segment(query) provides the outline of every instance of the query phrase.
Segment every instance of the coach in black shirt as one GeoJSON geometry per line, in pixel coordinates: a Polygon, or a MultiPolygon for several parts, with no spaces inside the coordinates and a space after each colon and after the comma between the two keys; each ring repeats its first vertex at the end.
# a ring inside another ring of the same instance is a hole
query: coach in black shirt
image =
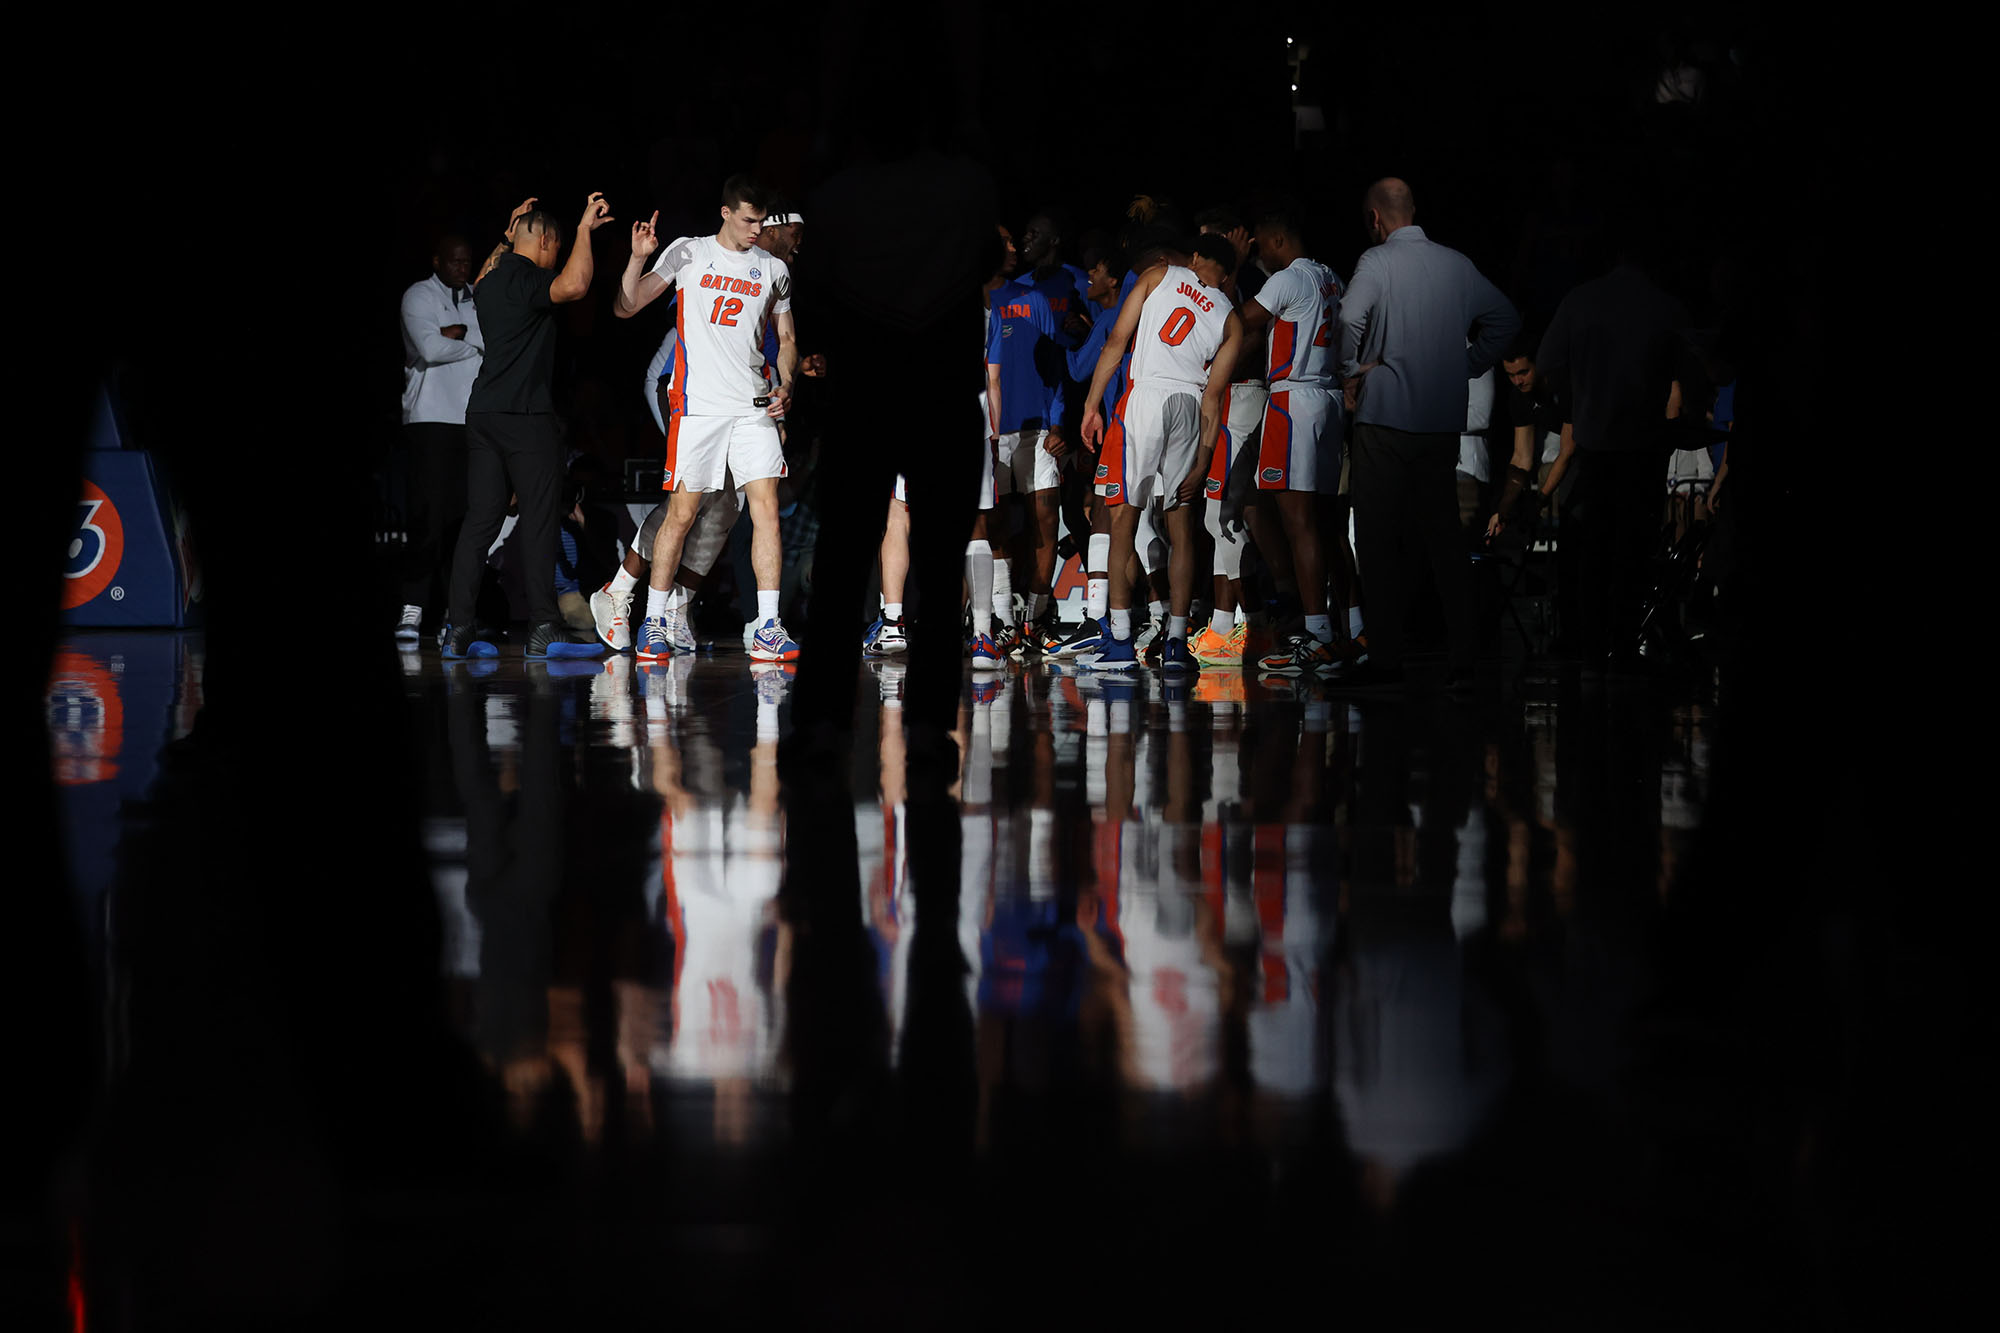
{"type": "Polygon", "coordinates": [[[1628,258],[1603,277],[1577,287],[1561,303],[1534,359],[1538,374],[1565,391],[1576,452],[1574,484],[1563,509],[1564,543],[1570,545],[1576,577],[1575,644],[1586,662],[1634,658],[1647,583],[1647,562],[1661,531],[1666,463],[1673,447],[1669,414],[1689,321],[1686,310],[1628,258]]]}
{"type": "Polygon", "coordinates": [[[475,653],[474,608],[485,558],[502,525],[511,491],[518,499],[518,528],[531,630],[526,656],[548,656],[551,644],[569,642],[557,605],[553,580],[564,469],[551,392],[555,336],[553,306],[582,299],[594,275],[589,233],[612,219],[600,194],[589,196],[568,261],[559,273],[554,269],[562,244],[557,219],[528,200],[510,221],[505,237],[487,260],[475,288],[475,303],[487,350],[466,406],[468,509],[452,565],[446,657],[463,657],[475,653]]]}

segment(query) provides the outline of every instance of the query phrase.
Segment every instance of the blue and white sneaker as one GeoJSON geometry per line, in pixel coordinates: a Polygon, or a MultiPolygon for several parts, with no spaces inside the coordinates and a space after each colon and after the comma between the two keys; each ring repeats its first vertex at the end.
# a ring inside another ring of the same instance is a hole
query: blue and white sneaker
{"type": "Polygon", "coordinates": [[[876,642],[884,624],[884,618],[879,614],[865,630],[862,645],[864,655],[873,656],[876,642]]]}
{"type": "Polygon", "coordinates": [[[1193,656],[1184,639],[1168,637],[1164,641],[1161,656],[1160,669],[1165,673],[1176,674],[1191,673],[1199,670],[1199,664],[1193,656]]]}
{"type": "Polygon", "coordinates": [[[971,645],[971,663],[974,671],[990,671],[997,670],[1003,665],[1006,655],[990,634],[974,635],[971,645]]]}
{"type": "Polygon", "coordinates": [[[1123,640],[1107,635],[1101,647],[1089,663],[1093,670],[1100,672],[1129,670],[1138,668],[1139,660],[1133,640],[1123,640]]]}
{"type": "Polygon", "coordinates": [[[1095,653],[1110,636],[1105,618],[1087,619],[1060,644],[1051,650],[1049,655],[1062,659],[1074,659],[1085,653],[1095,653]]]}
{"type": "Polygon", "coordinates": [[[653,661],[671,657],[674,652],[667,619],[663,616],[650,616],[644,620],[635,641],[636,657],[642,661],[653,661]]]}
{"type": "Polygon", "coordinates": [[[750,654],[753,660],[763,662],[795,662],[800,654],[800,647],[789,635],[779,620],[773,618],[765,621],[755,633],[751,641],[750,654]]]}
{"type": "Polygon", "coordinates": [[[676,654],[694,654],[697,650],[697,643],[687,615],[686,602],[679,606],[670,608],[665,617],[669,645],[676,654]]]}

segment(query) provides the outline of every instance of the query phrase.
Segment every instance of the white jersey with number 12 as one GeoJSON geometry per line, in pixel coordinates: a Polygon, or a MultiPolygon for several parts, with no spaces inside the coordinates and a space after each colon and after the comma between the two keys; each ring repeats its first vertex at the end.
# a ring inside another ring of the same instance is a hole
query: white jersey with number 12
{"type": "Polygon", "coordinates": [[[669,393],[675,415],[747,415],[758,411],[753,400],[769,392],[764,374],[763,329],[767,320],[790,310],[790,279],[787,264],[758,247],[735,253],[711,237],[682,237],[662,250],[651,271],[677,287],[676,327],[681,341],[669,393]]]}

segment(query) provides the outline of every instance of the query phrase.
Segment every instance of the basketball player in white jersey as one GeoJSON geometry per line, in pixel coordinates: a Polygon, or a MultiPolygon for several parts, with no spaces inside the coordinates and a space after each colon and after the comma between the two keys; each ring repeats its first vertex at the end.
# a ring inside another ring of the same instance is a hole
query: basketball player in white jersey
{"type": "Polygon", "coordinates": [[[1141,511],[1156,499],[1163,508],[1171,552],[1169,618],[1160,669],[1177,673],[1197,669],[1185,640],[1194,578],[1191,506],[1201,498],[1223,413],[1223,398],[1243,337],[1243,325],[1221,287],[1235,260],[1228,240],[1212,234],[1197,238],[1188,267],[1169,265],[1147,271],[1133,287],[1107,340],[1085,400],[1084,440],[1094,447],[1105,438],[1102,397],[1129,341],[1133,347],[1132,382],[1124,398],[1122,439],[1099,455],[1096,490],[1112,509],[1109,605],[1112,636],[1092,664],[1101,671],[1136,667],[1128,570],[1141,511]]]}
{"type": "Polygon", "coordinates": [[[1260,659],[1261,670],[1286,674],[1328,671],[1343,664],[1332,648],[1334,637],[1327,607],[1325,566],[1321,551],[1316,498],[1337,491],[1340,469],[1342,417],[1340,395],[1332,373],[1338,334],[1333,322],[1343,286],[1330,268],[1307,257],[1297,223],[1281,213],[1259,220],[1255,233],[1258,251],[1273,274],[1240,312],[1247,330],[1269,330],[1266,377],[1268,398],[1256,475],[1258,495],[1272,495],[1285,535],[1307,627],[1278,652],[1260,659]]]}
{"type": "MultiPolygon", "coordinates": [[[[680,567],[675,571],[668,617],[668,640],[676,653],[693,653],[697,646],[686,608],[724,551],[740,509],[734,485],[727,485],[704,497],[697,517],[684,540],[680,567]]],[[[643,578],[668,507],[664,501],[647,513],[614,578],[591,596],[590,605],[599,638],[617,652],[633,647],[629,623],[631,598],[638,579],[643,578]]],[[[645,390],[647,406],[663,436],[672,412],[670,393],[679,350],[679,330],[670,328],[647,369],[645,390]]],[[[757,244],[789,267],[793,266],[803,226],[799,213],[768,214],[757,244]]],[[[817,354],[800,358],[799,373],[809,379],[824,372],[824,357],[817,354]]]]}
{"type": "Polygon", "coordinates": [[[788,265],[757,246],[767,210],[765,191],[740,175],[724,183],[720,228],[714,237],[682,237],[662,251],[652,220],[633,225],[632,250],[613,310],[628,318],[672,287],[680,288],[675,320],[680,342],[670,394],[665,484],[672,496],[653,551],[646,621],[636,641],[640,659],[671,654],[667,615],[673,609],[672,578],[704,493],[721,489],[727,473],[745,494],[753,525],[752,564],[757,581],[760,625],[752,641],[751,657],[761,661],[795,661],[800,650],[777,618],[782,553],[776,487],[786,469],[776,420],[787,408],[797,364],[788,265]],[[763,334],[767,318],[775,324],[779,342],[776,385],[766,379],[763,334]]]}

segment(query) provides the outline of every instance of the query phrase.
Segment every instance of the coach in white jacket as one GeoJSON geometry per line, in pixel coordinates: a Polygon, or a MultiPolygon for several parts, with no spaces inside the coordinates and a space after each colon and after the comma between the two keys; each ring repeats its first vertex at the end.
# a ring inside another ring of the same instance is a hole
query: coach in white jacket
{"type": "Polygon", "coordinates": [[[402,420],[409,449],[403,607],[395,638],[413,644],[420,636],[426,607],[442,606],[442,585],[467,504],[465,415],[468,398],[481,366],[484,347],[470,284],[475,260],[469,245],[461,236],[441,237],[433,257],[433,275],[408,287],[401,301],[401,325],[405,356],[402,420]]]}

